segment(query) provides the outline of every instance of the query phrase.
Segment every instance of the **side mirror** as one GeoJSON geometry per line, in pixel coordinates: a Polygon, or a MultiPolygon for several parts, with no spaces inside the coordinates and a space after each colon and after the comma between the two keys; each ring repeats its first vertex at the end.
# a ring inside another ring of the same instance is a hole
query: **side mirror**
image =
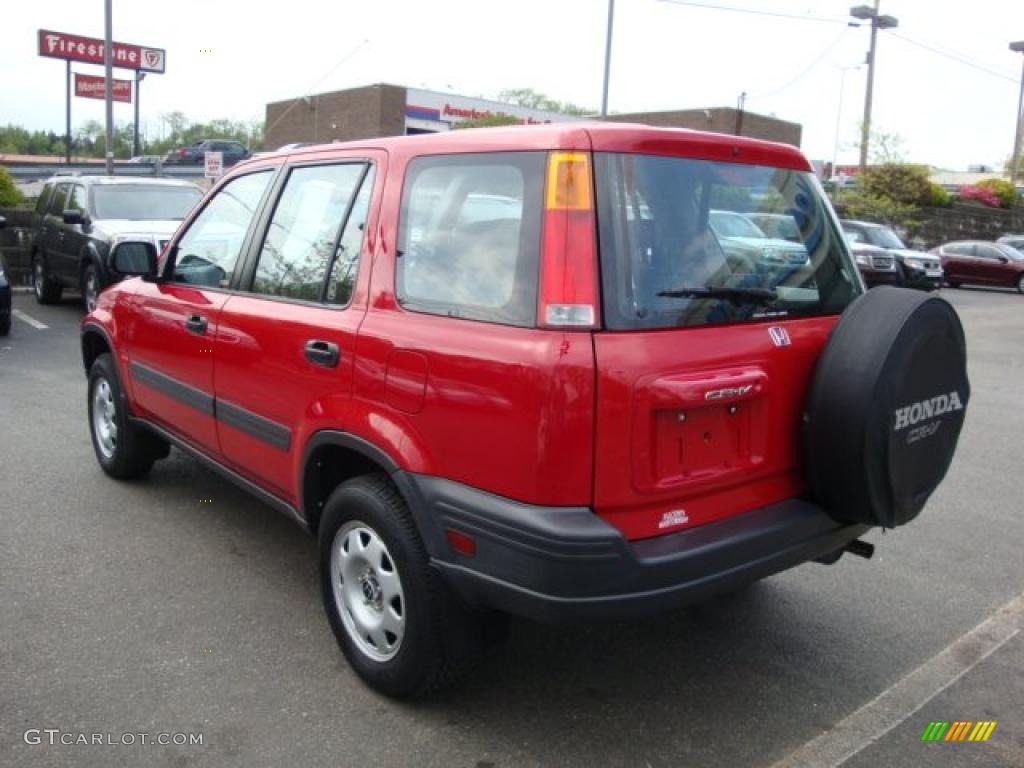
{"type": "Polygon", "coordinates": [[[155,276],[157,272],[157,251],[153,243],[141,241],[123,241],[114,245],[110,259],[110,264],[113,271],[122,277],[137,276],[155,276]]]}
{"type": "Polygon", "coordinates": [[[1001,264],[1007,264],[1009,261],[1008,257],[1004,256],[1000,256],[999,255],[998,260],[1001,264]]]}
{"type": "Polygon", "coordinates": [[[65,209],[62,214],[62,219],[65,224],[86,226],[88,223],[88,215],[83,211],[75,209],[65,209]]]}

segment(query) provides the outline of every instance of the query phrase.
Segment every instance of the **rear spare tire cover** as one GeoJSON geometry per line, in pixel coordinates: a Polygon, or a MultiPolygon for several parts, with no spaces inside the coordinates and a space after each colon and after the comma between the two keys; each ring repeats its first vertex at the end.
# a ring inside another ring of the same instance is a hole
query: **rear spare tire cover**
{"type": "Polygon", "coordinates": [[[839,521],[891,527],[903,525],[916,517],[945,475],[953,456],[969,400],[965,339],[959,317],[948,302],[931,294],[884,286],[870,290],[847,308],[834,330],[817,364],[805,414],[805,463],[809,496],[839,521]]]}

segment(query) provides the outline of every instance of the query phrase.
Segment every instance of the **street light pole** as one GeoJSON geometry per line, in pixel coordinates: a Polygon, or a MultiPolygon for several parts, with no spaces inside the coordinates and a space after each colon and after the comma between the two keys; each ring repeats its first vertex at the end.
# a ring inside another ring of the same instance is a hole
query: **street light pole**
{"type": "Polygon", "coordinates": [[[608,113],[608,97],[612,44],[614,9],[614,0],[608,0],[608,15],[606,41],[603,86],[602,95],[601,110],[600,114],[602,118],[606,117],[608,113]]]}
{"type": "MultiPolygon", "coordinates": [[[[1022,148],[1022,134],[1024,134],[1024,57],[1022,57],[1022,66],[1021,87],[1017,113],[1014,147],[1010,162],[1010,182],[1015,188],[1022,148]]],[[[1019,41],[1010,44],[1010,50],[1016,52],[1024,54],[1024,41],[1019,41]]]]}
{"type": "Polygon", "coordinates": [[[860,152],[860,171],[863,176],[867,168],[872,109],[877,39],[877,33],[879,29],[888,29],[898,27],[898,20],[893,17],[879,14],[880,0],[874,0],[874,7],[864,5],[851,8],[850,14],[853,18],[864,21],[870,20],[871,28],[869,53],[867,59],[868,69],[860,152]]]}
{"type": "Polygon", "coordinates": [[[105,37],[104,46],[105,88],[105,110],[106,114],[105,141],[105,171],[108,176],[113,175],[113,143],[112,66],[113,57],[112,46],[112,0],[105,0],[105,37]]]}

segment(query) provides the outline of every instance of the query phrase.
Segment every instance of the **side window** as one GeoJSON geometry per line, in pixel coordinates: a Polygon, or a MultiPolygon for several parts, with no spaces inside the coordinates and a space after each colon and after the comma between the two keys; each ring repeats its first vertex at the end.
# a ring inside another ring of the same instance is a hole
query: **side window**
{"type": "Polygon", "coordinates": [[[524,152],[426,157],[413,160],[407,169],[400,220],[397,268],[397,294],[399,302],[408,310],[528,327],[535,322],[544,166],[544,153],[524,152]]]}
{"type": "Polygon", "coordinates": [[[958,256],[968,256],[972,255],[972,250],[971,246],[959,245],[949,245],[951,246],[946,246],[944,250],[946,254],[958,256]]]}
{"type": "Polygon", "coordinates": [[[87,211],[87,201],[85,187],[76,184],[71,189],[71,193],[67,203],[67,208],[84,212],[87,211]]]}
{"type": "Polygon", "coordinates": [[[987,246],[975,246],[976,250],[976,254],[978,257],[990,260],[997,260],[1001,255],[997,249],[987,246]]]}
{"type": "Polygon", "coordinates": [[[358,264],[364,238],[365,228],[368,216],[375,175],[372,165],[368,171],[353,205],[331,267],[327,289],[327,301],[334,304],[345,305],[349,303],[358,271],[358,264]]]}
{"type": "Polygon", "coordinates": [[[54,184],[45,184],[43,189],[36,202],[35,213],[40,216],[45,214],[54,188],[54,184]]]}
{"type": "Polygon", "coordinates": [[[293,168],[273,213],[261,250],[251,290],[256,293],[314,301],[320,300],[323,286],[331,261],[339,247],[338,238],[348,210],[366,169],[364,162],[293,168]]]}
{"type": "Polygon", "coordinates": [[[268,170],[245,175],[232,180],[217,193],[192,223],[178,242],[173,281],[212,287],[227,287],[238,261],[245,237],[261,199],[272,176],[272,171],[268,170]]]}
{"type": "Polygon", "coordinates": [[[71,185],[67,183],[61,183],[56,186],[56,190],[52,197],[49,208],[49,214],[60,217],[67,204],[68,193],[71,185]]]}

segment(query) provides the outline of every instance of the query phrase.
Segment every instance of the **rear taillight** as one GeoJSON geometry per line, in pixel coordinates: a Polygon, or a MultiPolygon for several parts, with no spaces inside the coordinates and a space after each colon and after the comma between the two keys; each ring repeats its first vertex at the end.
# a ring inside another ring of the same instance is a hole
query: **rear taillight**
{"type": "Polygon", "coordinates": [[[598,284],[594,193],[589,152],[549,152],[546,181],[538,317],[539,326],[590,329],[598,326],[598,284]]]}

